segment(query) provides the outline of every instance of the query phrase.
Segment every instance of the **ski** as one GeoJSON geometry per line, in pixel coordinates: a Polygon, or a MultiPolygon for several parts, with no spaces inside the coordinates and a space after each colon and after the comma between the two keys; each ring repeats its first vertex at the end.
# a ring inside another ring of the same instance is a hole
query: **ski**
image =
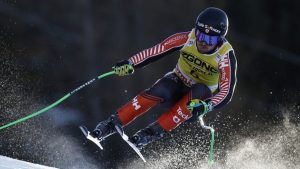
{"type": "MultiPolygon", "coordinates": [[[[135,151],[144,162],[146,162],[145,158],[143,156],[138,148],[130,141],[128,136],[124,133],[123,129],[119,126],[115,125],[116,130],[117,132],[128,145],[135,151]]],[[[86,138],[94,143],[102,150],[103,150],[103,148],[101,144],[100,145],[101,140],[90,135],[90,131],[86,128],[88,127],[83,126],[79,126],[79,127],[81,131],[85,136],[86,138]]]]}
{"type": "Polygon", "coordinates": [[[101,144],[100,143],[101,139],[100,141],[99,139],[94,137],[90,135],[90,131],[86,128],[88,127],[83,126],[79,126],[80,129],[87,139],[91,141],[97,145],[102,151],[103,149],[103,148],[101,144]]]}
{"type": "Polygon", "coordinates": [[[143,156],[138,148],[130,141],[128,136],[124,133],[123,129],[119,126],[115,125],[115,127],[117,131],[117,132],[128,145],[135,151],[144,162],[146,162],[145,158],[143,156]]]}

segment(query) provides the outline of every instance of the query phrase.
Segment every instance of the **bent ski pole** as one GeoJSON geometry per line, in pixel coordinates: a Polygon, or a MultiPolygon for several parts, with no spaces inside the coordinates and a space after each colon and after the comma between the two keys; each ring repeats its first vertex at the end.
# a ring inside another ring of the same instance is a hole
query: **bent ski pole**
{"type": "Polygon", "coordinates": [[[213,154],[214,138],[214,129],[212,127],[208,126],[206,126],[204,122],[203,117],[206,113],[201,115],[200,114],[199,121],[200,119],[200,123],[203,128],[211,131],[211,137],[210,150],[210,154],[208,164],[211,165],[214,163],[213,160],[213,154]]]}
{"type": "Polygon", "coordinates": [[[69,98],[69,97],[85,87],[91,84],[97,80],[104,78],[111,75],[115,74],[114,70],[109,72],[105,73],[85,83],[74,90],[67,94],[63,97],[52,104],[38,111],[24,117],[9,123],[0,127],[0,130],[2,130],[9,127],[25,121],[41,114],[53,108],[64,101],[65,100],[69,98]]]}

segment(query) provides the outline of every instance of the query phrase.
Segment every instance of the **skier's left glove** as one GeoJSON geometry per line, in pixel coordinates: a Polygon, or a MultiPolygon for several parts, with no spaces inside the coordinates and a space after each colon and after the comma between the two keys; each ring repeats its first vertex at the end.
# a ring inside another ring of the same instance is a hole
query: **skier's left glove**
{"type": "Polygon", "coordinates": [[[201,115],[206,113],[211,109],[209,105],[210,104],[208,104],[204,101],[197,99],[193,99],[191,100],[187,103],[187,107],[193,115],[193,119],[196,118],[197,118],[201,115]]]}
{"type": "Polygon", "coordinates": [[[134,71],[133,64],[128,60],[124,60],[119,62],[113,67],[113,69],[116,75],[117,74],[119,76],[124,76],[129,75],[134,73],[134,71]]]}

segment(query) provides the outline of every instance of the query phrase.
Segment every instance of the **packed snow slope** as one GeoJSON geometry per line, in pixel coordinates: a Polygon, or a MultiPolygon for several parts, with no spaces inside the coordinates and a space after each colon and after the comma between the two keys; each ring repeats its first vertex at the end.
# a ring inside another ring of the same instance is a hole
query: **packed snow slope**
{"type": "Polygon", "coordinates": [[[40,164],[35,164],[19,160],[10,158],[4,156],[0,156],[0,168],[3,169],[55,169],[55,168],[39,165],[40,164]]]}

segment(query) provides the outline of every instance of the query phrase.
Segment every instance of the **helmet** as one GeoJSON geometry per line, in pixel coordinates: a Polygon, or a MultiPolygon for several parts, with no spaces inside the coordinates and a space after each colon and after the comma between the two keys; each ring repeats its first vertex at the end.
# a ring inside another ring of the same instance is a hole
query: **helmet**
{"type": "Polygon", "coordinates": [[[227,14],[222,10],[218,8],[212,7],[208,7],[210,8],[207,8],[198,15],[196,22],[196,30],[198,30],[201,32],[211,36],[219,36],[223,37],[226,35],[228,28],[229,24],[227,14]]]}

